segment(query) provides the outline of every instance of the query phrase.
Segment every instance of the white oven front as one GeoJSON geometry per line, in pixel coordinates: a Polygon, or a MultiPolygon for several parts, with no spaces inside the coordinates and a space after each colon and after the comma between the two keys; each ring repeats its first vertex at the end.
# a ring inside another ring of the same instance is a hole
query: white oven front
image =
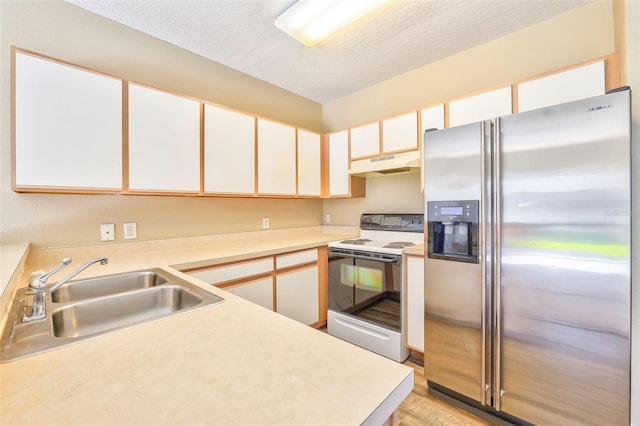
{"type": "Polygon", "coordinates": [[[403,258],[402,254],[388,254],[369,252],[361,249],[353,250],[333,247],[329,247],[328,296],[329,311],[327,328],[330,334],[402,363],[409,356],[409,350],[405,347],[404,315],[406,300],[403,290],[404,286],[403,258]]]}

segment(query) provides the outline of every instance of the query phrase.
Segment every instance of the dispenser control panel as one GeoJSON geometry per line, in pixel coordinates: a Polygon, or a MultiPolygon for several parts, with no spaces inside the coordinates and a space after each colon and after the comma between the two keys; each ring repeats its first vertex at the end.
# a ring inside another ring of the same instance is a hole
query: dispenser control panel
{"type": "Polygon", "coordinates": [[[458,200],[456,201],[440,201],[428,202],[428,220],[432,222],[441,222],[445,221],[478,223],[479,207],[479,200],[458,200]]]}

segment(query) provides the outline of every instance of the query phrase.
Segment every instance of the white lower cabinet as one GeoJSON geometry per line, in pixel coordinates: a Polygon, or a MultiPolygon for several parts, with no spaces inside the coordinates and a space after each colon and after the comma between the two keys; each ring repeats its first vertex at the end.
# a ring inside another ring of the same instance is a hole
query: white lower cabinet
{"type": "Polygon", "coordinates": [[[409,348],[417,351],[424,352],[424,256],[407,255],[407,260],[407,323],[407,344],[409,348]]]}
{"type": "Polygon", "coordinates": [[[284,273],[278,273],[276,276],[276,308],[277,312],[290,318],[308,325],[319,322],[318,265],[311,267],[284,273]]]}
{"type": "Polygon", "coordinates": [[[236,295],[273,311],[273,279],[269,277],[248,282],[232,287],[225,289],[236,295]]]}
{"type": "Polygon", "coordinates": [[[317,248],[286,253],[243,261],[183,271],[196,278],[213,285],[219,286],[226,291],[271,310],[307,325],[318,325],[320,320],[320,305],[319,252],[317,248]]]}

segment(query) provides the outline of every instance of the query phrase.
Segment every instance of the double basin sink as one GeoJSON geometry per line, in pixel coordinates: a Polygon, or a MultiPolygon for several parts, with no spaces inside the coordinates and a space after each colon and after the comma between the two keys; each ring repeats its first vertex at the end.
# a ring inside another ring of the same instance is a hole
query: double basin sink
{"type": "Polygon", "coordinates": [[[22,318],[25,305],[29,296],[26,289],[21,289],[16,293],[10,315],[0,340],[0,362],[7,362],[136,325],[178,313],[222,302],[225,300],[159,268],[153,268],[145,270],[71,281],[65,284],[46,297],[46,315],[45,319],[23,323],[22,318]]]}

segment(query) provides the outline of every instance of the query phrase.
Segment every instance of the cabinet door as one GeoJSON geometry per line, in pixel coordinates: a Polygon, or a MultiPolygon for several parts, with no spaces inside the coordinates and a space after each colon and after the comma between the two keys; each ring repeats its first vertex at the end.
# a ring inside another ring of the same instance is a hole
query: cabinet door
{"type": "Polygon", "coordinates": [[[296,136],[294,127],[258,118],[258,194],[275,195],[296,195],[296,136]]]}
{"type": "Polygon", "coordinates": [[[196,101],[168,93],[130,83],[129,88],[129,189],[133,191],[186,192],[199,192],[200,182],[200,103],[196,101]]]}
{"type": "Polygon", "coordinates": [[[512,107],[511,86],[450,102],[449,107],[449,127],[454,127],[460,125],[477,122],[488,119],[512,114],[512,107]]]}
{"type": "Polygon", "coordinates": [[[255,117],[211,105],[205,103],[204,108],[204,193],[255,194],[255,117]]]}
{"type": "Polygon", "coordinates": [[[214,266],[210,268],[189,272],[189,274],[201,280],[214,285],[231,281],[239,280],[257,275],[265,274],[273,271],[273,257],[267,257],[219,266],[214,266]]]}
{"type": "Polygon", "coordinates": [[[92,72],[15,51],[15,102],[14,106],[15,116],[15,190],[33,190],[37,188],[68,188],[120,191],[122,186],[122,81],[92,72]]]}
{"type": "Polygon", "coordinates": [[[603,60],[595,63],[575,68],[523,83],[518,86],[518,107],[520,112],[554,105],[605,94],[605,65],[603,60]]]}
{"type": "Polygon", "coordinates": [[[307,325],[315,323],[319,321],[319,306],[318,267],[314,266],[308,268],[282,273],[276,275],[276,304],[277,312],[290,318],[307,325]]]}
{"type": "Polygon", "coordinates": [[[407,342],[409,347],[419,351],[424,352],[424,306],[425,302],[424,297],[424,258],[420,256],[413,256],[409,255],[407,258],[407,316],[408,321],[407,334],[407,342]]]}
{"type": "Polygon", "coordinates": [[[426,129],[442,129],[445,127],[444,110],[444,104],[438,105],[423,109],[421,112],[421,122],[422,128],[420,133],[422,138],[426,129]]]}
{"type": "Polygon", "coordinates": [[[241,284],[227,289],[235,295],[264,307],[273,311],[273,279],[269,277],[241,284]]]}
{"type": "Polygon", "coordinates": [[[350,147],[350,155],[351,159],[359,158],[363,157],[376,156],[380,154],[380,126],[378,122],[368,124],[350,129],[351,146],[350,147]]]}
{"type": "Polygon", "coordinates": [[[305,196],[314,196],[319,197],[321,194],[321,135],[303,130],[298,129],[297,151],[298,155],[298,195],[305,196]]]}
{"type": "Polygon", "coordinates": [[[349,167],[348,131],[347,130],[329,135],[329,196],[349,196],[349,184],[348,165],[349,167]]]}
{"type": "Polygon", "coordinates": [[[418,140],[418,129],[417,112],[415,111],[410,113],[384,120],[382,123],[382,145],[384,154],[393,152],[415,150],[419,149],[418,140]]]}

